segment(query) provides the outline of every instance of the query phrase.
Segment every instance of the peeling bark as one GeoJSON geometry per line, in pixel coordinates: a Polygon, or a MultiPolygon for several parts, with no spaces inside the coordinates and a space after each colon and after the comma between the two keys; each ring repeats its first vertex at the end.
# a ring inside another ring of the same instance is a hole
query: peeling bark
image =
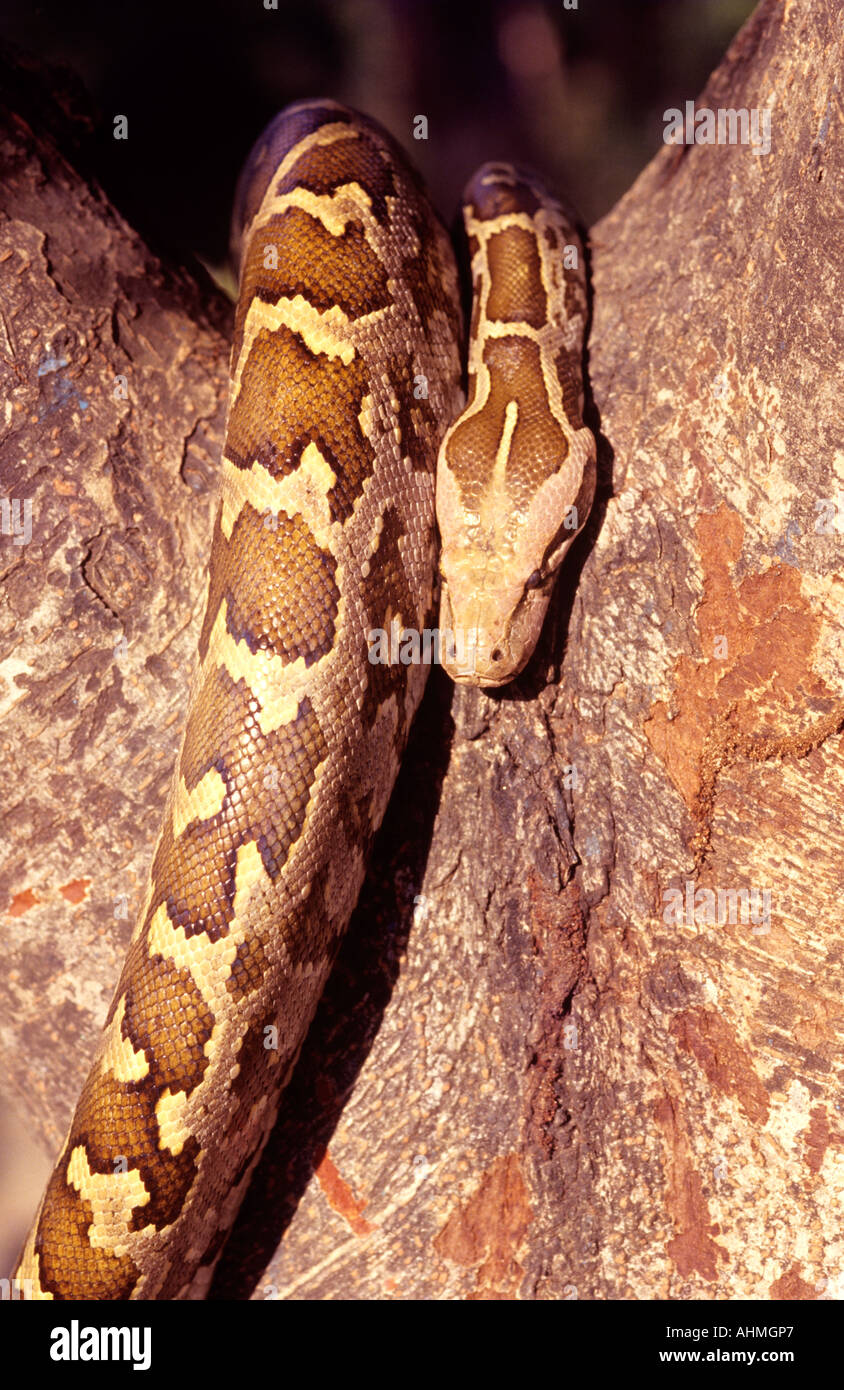
{"type": "MultiPolygon", "coordinates": [[[[837,402],[841,366],[840,41],[835,4],[766,0],[736,40],[697,105],[772,110],[771,154],[737,146],[665,146],[592,236],[591,424],[601,431],[601,486],[594,514],[569,562],[541,650],[516,686],[497,695],[454,690],[434,671],[365,891],[276,1129],[216,1277],[217,1298],[802,1299],[840,1296],[842,958],[835,907],[842,888],[842,443],[837,402]]],[[[32,543],[0,539],[4,785],[16,789],[3,810],[6,976],[2,1020],[5,1072],[31,1119],[54,1147],[66,1123],[118,970],[168,778],[199,604],[212,468],[225,382],[224,312],[213,296],[161,267],[61,155],[7,115],[0,282],[10,338],[0,357],[8,406],[0,458],[5,491],[34,498],[32,543]],[[113,379],[130,372],[130,402],[114,401],[113,379]],[[129,897],[127,920],[114,921],[113,902],[129,897]],[[37,375],[51,357],[68,365],[37,375]]]]}

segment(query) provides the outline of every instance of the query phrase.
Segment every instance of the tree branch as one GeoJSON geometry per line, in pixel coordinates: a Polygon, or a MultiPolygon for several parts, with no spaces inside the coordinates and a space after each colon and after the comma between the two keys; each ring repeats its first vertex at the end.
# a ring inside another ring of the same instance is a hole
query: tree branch
{"type": "MultiPolygon", "coordinates": [[[[786,1299],[834,1295],[840,1203],[840,951],[837,944],[842,854],[841,444],[836,403],[842,358],[840,230],[833,190],[840,160],[839,42],[832,0],[809,8],[766,0],[733,44],[697,106],[771,111],[771,153],[759,156],[743,145],[666,145],[592,236],[593,321],[589,355],[592,425],[601,432],[601,487],[593,518],[570,558],[541,651],[515,687],[493,696],[451,689],[435,670],[361,902],[276,1130],[218,1273],[215,1297],[786,1299]]],[[[6,566],[0,664],[6,683],[5,779],[17,792],[4,813],[7,954],[15,969],[3,1018],[8,1074],[51,1142],[66,1123],[130,928],[113,917],[114,897],[137,895],[160,813],[194,631],[225,375],[219,303],[154,261],[92,188],[6,116],[15,180],[4,181],[3,284],[15,287],[12,355],[0,358],[13,401],[0,453],[3,480],[34,501],[31,545],[0,541],[6,566]],[[130,378],[129,404],[112,396],[120,370],[130,378]]]]}

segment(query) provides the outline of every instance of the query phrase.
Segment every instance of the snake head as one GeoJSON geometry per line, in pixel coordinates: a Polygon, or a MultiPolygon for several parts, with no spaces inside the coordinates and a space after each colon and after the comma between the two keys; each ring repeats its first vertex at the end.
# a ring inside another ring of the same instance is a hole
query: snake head
{"type": "Polygon", "coordinates": [[[502,686],[514,678],[526,663],[541,629],[550,596],[550,584],[540,579],[528,589],[519,584],[502,585],[500,574],[497,579],[464,557],[464,562],[452,555],[448,564],[449,580],[443,569],[439,626],[442,637],[442,664],[454,682],[489,687],[502,686]]]}
{"type": "Polygon", "coordinates": [[[444,667],[455,681],[499,687],[514,678],[527,663],[538,640],[560,563],[588,515],[594,495],[596,450],[592,432],[583,425],[582,350],[587,317],[586,283],[582,244],[572,220],[535,177],[504,163],[482,165],[464,191],[464,224],[470,257],[473,305],[468,350],[466,407],[447,432],[440,450],[437,475],[437,516],[441,538],[442,595],[440,625],[444,667]]]}
{"type": "Polygon", "coordinates": [[[441,586],[439,628],[444,637],[442,664],[455,682],[494,687],[505,685],[519,674],[529,660],[538,641],[561,562],[588,516],[594,490],[594,439],[588,428],[577,432],[563,467],[540,485],[524,510],[514,506],[506,487],[490,484],[477,514],[465,512],[452,473],[441,467],[437,487],[437,510],[442,545],[440,562],[441,586]]]}

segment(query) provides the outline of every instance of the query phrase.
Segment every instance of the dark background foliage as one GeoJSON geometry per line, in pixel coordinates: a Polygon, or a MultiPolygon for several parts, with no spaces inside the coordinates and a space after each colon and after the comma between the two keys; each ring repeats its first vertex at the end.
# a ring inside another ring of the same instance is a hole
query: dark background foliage
{"type": "Polygon", "coordinates": [[[240,164],[263,125],[286,103],[306,97],[331,96],[374,114],[412,151],[444,216],[450,221],[465,180],[477,165],[490,158],[515,159],[541,170],[590,225],[613,205],[662,142],[662,111],[695,96],[754,6],[751,0],[581,0],[577,9],[566,9],[564,0],[277,0],[278,8],[267,10],[264,0],[147,0],[139,4],[92,0],[32,5],[31,0],[4,0],[0,35],[51,63],[68,65],[79,75],[96,103],[97,174],[129,221],[156,243],[219,264],[225,257],[232,192],[240,164]],[[120,142],[111,135],[115,114],[128,116],[129,138],[120,142]],[[428,116],[429,140],[413,140],[413,116],[428,116]]]}

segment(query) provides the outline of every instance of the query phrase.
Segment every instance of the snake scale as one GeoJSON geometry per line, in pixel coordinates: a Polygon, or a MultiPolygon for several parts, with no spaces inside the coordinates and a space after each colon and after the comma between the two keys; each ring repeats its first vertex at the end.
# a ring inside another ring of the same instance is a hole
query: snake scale
{"type": "Polygon", "coordinates": [[[437,575],[435,508],[441,537],[441,627],[466,638],[444,662],[455,680],[499,686],[524,667],[537,637],[559,563],[587,516],[594,491],[595,444],[582,422],[582,354],[587,302],[581,250],[574,227],[536,181],[505,164],[483,165],[467,187],[463,208],[473,287],[465,409],[462,385],[463,332],[457,271],[451,242],[401,149],[377,123],[327,99],[286,108],[261,135],[242,174],[233,218],[241,270],[219,500],[210,553],[207,600],[181,747],[143,903],[91,1070],[15,1274],[43,1299],[202,1298],[270,1128],[362,884],[369,847],[381,822],[428,671],[424,662],[372,662],[368,641],[374,630],[422,631],[436,619],[437,575]]]}

